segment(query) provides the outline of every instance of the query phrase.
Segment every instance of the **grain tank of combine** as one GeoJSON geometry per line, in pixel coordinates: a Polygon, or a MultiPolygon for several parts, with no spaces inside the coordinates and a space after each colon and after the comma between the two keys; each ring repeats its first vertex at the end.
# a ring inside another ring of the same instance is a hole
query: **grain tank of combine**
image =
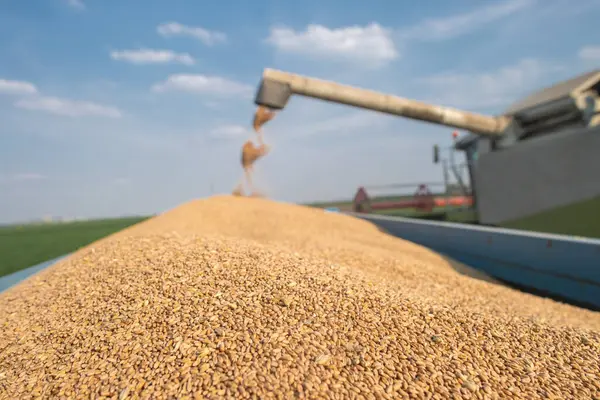
{"type": "Polygon", "coordinates": [[[277,110],[283,109],[292,95],[298,95],[423,121],[468,131],[470,135],[457,142],[457,148],[465,151],[468,160],[479,221],[484,224],[497,225],[510,224],[542,213],[549,218],[559,207],[563,211],[572,206],[572,218],[587,218],[575,211],[578,204],[597,201],[600,207],[600,101],[600,70],[582,75],[536,93],[513,105],[503,115],[489,116],[427,103],[271,69],[265,69],[254,103],[277,110]]]}

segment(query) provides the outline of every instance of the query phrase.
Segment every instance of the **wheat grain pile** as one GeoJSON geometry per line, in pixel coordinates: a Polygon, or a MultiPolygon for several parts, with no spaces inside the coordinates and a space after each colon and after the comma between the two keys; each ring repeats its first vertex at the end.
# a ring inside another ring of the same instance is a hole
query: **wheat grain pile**
{"type": "Polygon", "coordinates": [[[472,398],[477,399],[587,399],[600,398],[600,314],[517,292],[503,286],[459,274],[440,256],[417,245],[385,235],[368,222],[315,209],[261,199],[226,196],[191,202],[94,244],[0,295],[0,399],[52,398],[177,399],[203,398],[420,399],[472,398]]]}

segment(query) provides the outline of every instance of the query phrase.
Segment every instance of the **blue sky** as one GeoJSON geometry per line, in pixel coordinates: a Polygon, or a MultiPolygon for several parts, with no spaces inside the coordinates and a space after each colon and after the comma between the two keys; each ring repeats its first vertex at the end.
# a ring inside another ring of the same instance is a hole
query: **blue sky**
{"type": "MultiPolygon", "coordinates": [[[[8,0],[0,3],[0,223],[28,220],[44,216],[97,217],[160,212],[192,199],[231,191],[241,177],[240,146],[254,134],[249,130],[254,108],[253,95],[263,68],[270,67],[483,113],[499,113],[514,100],[528,92],[600,66],[600,0],[410,1],[233,1],[224,3],[187,0],[8,0]]],[[[452,129],[303,98],[295,98],[265,129],[266,140],[272,145],[272,153],[257,165],[257,180],[261,189],[272,198],[287,201],[301,201],[349,198],[360,185],[442,180],[442,170],[431,162],[431,145],[450,143],[452,129]]]]}

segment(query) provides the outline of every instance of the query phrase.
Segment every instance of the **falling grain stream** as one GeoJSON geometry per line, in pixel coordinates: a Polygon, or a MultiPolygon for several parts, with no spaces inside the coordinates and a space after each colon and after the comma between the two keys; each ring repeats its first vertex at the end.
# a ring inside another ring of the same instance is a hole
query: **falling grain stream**
{"type": "Polygon", "coordinates": [[[48,398],[177,399],[205,398],[416,399],[470,398],[475,399],[589,399],[600,398],[600,314],[540,298],[458,273],[442,256],[417,245],[387,235],[366,221],[306,207],[256,198],[221,196],[188,203],[95,243],[0,295],[0,399],[48,398]]]}
{"type": "Polygon", "coordinates": [[[248,187],[250,195],[255,197],[257,196],[262,197],[257,191],[253,181],[254,165],[258,160],[269,153],[270,147],[264,143],[262,130],[262,126],[271,120],[275,117],[275,112],[265,107],[259,106],[255,113],[253,121],[253,127],[258,137],[259,145],[255,145],[252,140],[247,140],[242,147],[241,158],[241,164],[244,171],[244,175],[242,179],[234,189],[232,194],[236,196],[245,196],[244,183],[248,187]]]}

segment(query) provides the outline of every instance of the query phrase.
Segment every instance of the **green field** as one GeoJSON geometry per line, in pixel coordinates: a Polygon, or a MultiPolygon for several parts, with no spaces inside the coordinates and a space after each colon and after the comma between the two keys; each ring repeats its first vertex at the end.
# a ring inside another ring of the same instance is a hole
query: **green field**
{"type": "Polygon", "coordinates": [[[429,219],[453,222],[469,223],[472,224],[477,222],[476,212],[470,209],[459,212],[459,208],[451,207],[447,208],[443,207],[439,207],[430,212],[425,212],[412,209],[402,209],[380,210],[375,210],[375,214],[415,218],[429,219]]]}
{"type": "MultiPolygon", "coordinates": [[[[351,210],[353,205],[353,200],[337,200],[339,201],[307,203],[307,206],[322,208],[333,207],[337,207],[343,210],[351,210]]],[[[411,199],[415,196],[411,195],[390,195],[388,196],[378,196],[371,199],[372,202],[397,201],[401,201],[411,199]]]]}
{"type": "Polygon", "coordinates": [[[600,197],[596,197],[591,199],[567,205],[514,221],[509,221],[502,225],[507,228],[518,229],[549,233],[570,235],[593,238],[600,238],[600,197]]]}
{"type": "Polygon", "coordinates": [[[17,271],[72,252],[95,241],[146,219],[148,217],[130,217],[126,218],[107,219],[61,223],[30,224],[20,225],[0,226],[0,277],[17,271]]]}
{"type": "MultiPolygon", "coordinates": [[[[417,218],[443,220],[451,222],[476,223],[477,219],[475,211],[471,210],[456,212],[451,212],[445,215],[445,212],[449,210],[454,211],[458,209],[451,206],[448,210],[445,207],[435,208],[432,212],[425,212],[416,210],[411,208],[383,210],[374,210],[374,214],[395,216],[417,218]]],[[[313,207],[323,208],[332,207],[337,207],[344,211],[351,211],[353,203],[351,200],[340,200],[338,201],[311,203],[306,205],[313,207]]],[[[412,195],[392,195],[388,196],[379,196],[371,199],[372,202],[399,201],[408,200],[415,197],[412,195]]],[[[441,193],[435,196],[443,196],[441,193]]]]}

